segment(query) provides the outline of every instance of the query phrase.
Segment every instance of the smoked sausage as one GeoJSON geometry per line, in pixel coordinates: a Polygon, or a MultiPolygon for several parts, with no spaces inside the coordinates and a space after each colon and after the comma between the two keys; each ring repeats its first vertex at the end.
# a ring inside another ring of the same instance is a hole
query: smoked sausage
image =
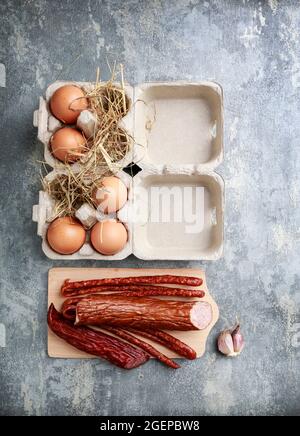
{"type": "Polygon", "coordinates": [[[178,330],[186,331],[189,330],[200,330],[204,329],[211,323],[212,317],[212,310],[211,305],[207,302],[197,301],[191,302],[168,300],[164,300],[142,297],[124,297],[111,295],[99,295],[92,298],[83,298],[77,303],[76,312],[76,324],[87,325],[106,325],[124,328],[133,328],[143,330],[155,329],[178,330]]]}
{"type": "Polygon", "coordinates": [[[192,360],[196,359],[197,355],[196,351],[186,344],[180,340],[164,331],[156,330],[143,331],[139,330],[130,329],[129,331],[133,333],[160,344],[169,349],[175,352],[181,356],[186,358],[192,360]]]}
{"type": "Polygon", "coordinates": [[[169,358],[156,349],[150,344],[145,342],[124,330],[119,328],[105,326],[104,329],[117,336],[124,339],[128,342],[137,346],[145,351],[153,357],[170,367],[176,369],[181,367],[173,360],[169,358]]]}
{"type": "Polygon", "coordinates": [[[109,278],[97,279],[93,280],[77,281],[72,282],[68,280],[65,281],[61,289],[62,294],[66,296],[66,291],[69,289],[75,290],[76,289],[81,289],[101,286],[120,285],[126,285],[133,284],[144,285],[151,284],[149,285],[172,284],[177,285],[197,287],[202,285],[203,281],[201,278],[195,277],[184,276],[168,275],[157,275],[153,276],[141,276],[131,277],[109,278]]]}
{"type": "Polygon", "coordinates": [[[48,323],[49,327],[55,334],[63,339],[70,344],[78,349],[102,358],[122,368],[131,369],[141,365],[149,360],[149,355],[127,343],[102,332],[96,331],[84,326],[74,326],[73,323],[63,317],[55,308],[53,304],[51,304],[48,311],[48,323]]]}
{"type": "Polygon", "coordinates": [[[197,297],[202,298],[205,296],[205,292],[202,290],[200,290],[172,287],[149,285],[121,285],[99,286],[92,287],[86,288],[62,288],[62,295],[65,297],[74,297],[82,295],[88,295],[109,292],[132,292],[132,296],[153,295],[176,295],[182,297],[197,297]]]}

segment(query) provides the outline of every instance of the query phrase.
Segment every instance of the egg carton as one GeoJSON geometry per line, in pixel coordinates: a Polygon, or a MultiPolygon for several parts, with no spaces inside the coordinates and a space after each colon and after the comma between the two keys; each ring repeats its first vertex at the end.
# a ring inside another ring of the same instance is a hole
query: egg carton
{"type": "MultiPolygon", "coordinates": [[[[74,84],[81,87],[87,92],[91,90],[94,84],[87,82],[79,82],[57,81],[47,87],[45,97],[39,97],[39,108],[33,112],[33,124],[38,130],[38,138],[44,146],[44,159],[47,164],[53,168],[64,170],[64,163],[55,158],[51,152],[49,145],[51,136],[59,129],[65,125],[52,115],[50,108],[50,99],[57,89],[64,85],[74,84]]],[[[119,124],[119,127],[124,129],[128,132],[129,136],[133,136],[133,129],[134,121],[133,112],[129,111],[122,119],[119,124]]],[[[132,154],[131,152],[116,166],[124,167],[130,163],[132,159],[132,154]]],[[[133,99],[133,88],[130,86],[125,86],[125,92],[132,105],[133,99]]],[[[89,119],[84,122],[84,128],[89,129],[89,119]]],[[[76,163],[72,166],[79,166],[76,163]]],[[[85,135],[88,137],[91,135],[85,135]]]]}
{"type": "MultiPolygon", "coordinates": [[[[129,189],[128,201],[117,214],[118,219],[124,223],[128,232],[128,242],[122,251],[112,256],[105,256],[95,251],[87,240],[79,252],[72,255],[61,255],[53,251],[47,243],[46,234],[53,212],[53,202],[45,192],[41,191],[39,195],[39,204],[33,207],[33,220],[38,223],[38,234],[42,237],[44,254],[53,259],[76,259],[121,260],[132,254],[141,259],[148,260],[160,259],[171,260],[215,260],[222,256],[224,240],[223,224],[224,220],[224,180],[214,171],[223,159],[223,95],[221,86],[214,82],[200,82],[194,83],[182,82],[161,82],[141,84],[133,87],[126,85],[126,92],[132,103],[130,111],[123,119],[121,124],[134,139],[132,150],[124,160],[123,167],[133,162],[142,170],[132,178],[124,171],[119,171],[116,175],[122,179],[129,189]],[[170,220],[152,218],[160,204],[167,215],[172,208],[170,220]],[[194,213],[195,222],[191,223],[190,216],[184,217],[186,210],[196,204],[202,207],[194,213]],[[183,198],[185,192],[189,192],[187,198],[183,198]],[[155,196],[159,196],[159,205],[155,196]]],[[[45,99],[41,96],[39,109],[34,113],[34,125],[38,127],[38,137],[44,146],[45,161],[54,168],[49,177],[63,171],[63,164],[54,159],[50,152],[48,144],[52,133],[62,125],[53,117],[49,109],[49,100],[57,88],[65,84],[73,83],[88,89],[93,85],[89,83],[67,82],[56,82],[48,87],[45,99]]],[[[88,227],[97,221],[105,218],[84,204],[76,216],[88,227]]]]}
{"type": "MultiPolygon", "coordinates": [[[[129,256],[132,252],[132,223],[130,219],[130,209],[132,202],[132,178],[122,170],[116,174],[123,182],[126,186],[128,191],[128,199],[124,206],[114,215],[106,215],[86,204],[82,205],[76,212],[76,216],[82,223],[86,229],[86,241],[79,251],[70,255],[61,255],[54,251],[48,244],[46,235],[49,224],[53,221],[54,215],[54,200],[44,191],[39,191],[39,203],[33,206],[33,221],[38,222],[38,228],[37,233],[42,239],[42,248],[47,257],[51,259],[72,259],[76,260],[83,259],[100,259],[111,260],[116,259],[121,260],[129,256]],[[128,235],[128,240],[124,248],[119,252],[112,256],[102,255],[94,250],[90,242],[90,230],[97,221],[115,219],[117,219],[123,223],[126,228],[128,235]]],[[[59,175],[64,174],[63,170],[60,171],[55,169],[46,176],[49,181],[59,175]]]]}

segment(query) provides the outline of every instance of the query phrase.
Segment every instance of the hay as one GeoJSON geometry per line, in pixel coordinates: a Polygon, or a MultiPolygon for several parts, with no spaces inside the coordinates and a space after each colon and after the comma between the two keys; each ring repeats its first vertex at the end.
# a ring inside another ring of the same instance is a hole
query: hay
{"type": "MultiPolygon", "coordinates": [[[[89,110],[96,116],[96,128],[93,137],[87,138],[87,152],[80,155],[75,167],[67,163],[63,165],[63,174],[59,174],[53,179],[43,178],[43,188],[55,201],[54,217],[69,216],[74,216],[77,209],[84,203],[93,204],[92,194],[95,187],[99,185],[102,178],[116,173],[122,169],[125,158],[132,148],[133,138],[118,124],[131,108],[131,102],[126,94],[123,69],[121,64],[118,71],[114,65],[110,80],[106,82],[101,82],[98,68],[95,85],[84,95],[89,101],[89,110]],[[115,84],[120,75],[120,85],[115,84]]],[[[62,168],[61,163],[58,168],[58,172],[62,168]]]]}

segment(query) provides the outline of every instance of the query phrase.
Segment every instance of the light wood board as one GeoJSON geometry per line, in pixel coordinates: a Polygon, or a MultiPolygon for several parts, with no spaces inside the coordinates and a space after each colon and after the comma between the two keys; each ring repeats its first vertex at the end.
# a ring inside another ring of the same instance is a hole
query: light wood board
{"type": "MultiPolygon", "coordinates": [[[[199,289],[205,290],[205,297],[200,301],[207,301],[212,305],[213,317],[211,324],[204,330],[200,331],[170,332],[175,336],[196,350],[197,357],[201,357],[205,352],[206,340],[211,330],[217,321],[219,316],[218,306],[209,293],[207,288],[205,275],[204,271],[197,269],[147,269],[139,268],[135,269],[121,268],[54,268],[49,270],[48,279],[48,306],[53,302],[57,310],[60,310],[61,305],[64,300],[60,293],[60,289],[65,279],[70,279],[71,281],[115,277],[137,276],[167,274],[192,276],[201,277],[203,280],[203,284],[199,289]]],[[[48,354],[50,357],[63,358],[95,358],[95,357],[76,349],[57,336],[48,328],[48,354]]],[[[147,339],[141,338],[145,341],[150,343],[169,357],[174,358],[181,358],[177,354],[147,339]]],[[[175,299],[175,297],[167,297],[170,299],[175,299]]],[[[196,298],[192,300],[200,300],[196,298]]]]}

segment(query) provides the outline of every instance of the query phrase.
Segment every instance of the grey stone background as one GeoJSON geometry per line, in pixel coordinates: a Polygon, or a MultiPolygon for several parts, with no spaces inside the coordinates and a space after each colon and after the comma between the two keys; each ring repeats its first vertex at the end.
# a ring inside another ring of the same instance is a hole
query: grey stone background
{"type": "Polygon", "coordinates": [[[0,414],[19,414],[174,415],[300,414],[300,310],[299,242],[300,152],[299,148],[300,126],[300,1],[159,0],[65,1],[6,1],[0,0],[0,132],[1,217],[0,260],[0,321],[1,327],[0,356],[0,414]],[[214,79],[223,84],[225,97],[225,162],[218,170],[226,180],[225,256],[217,262],[142,262],[133,257],[121,262],[55,262],[45,258],[31,215],[32,205],[37,202],[40,184],[37,160],[42,159],[42,147],[36,139],[36,131],[32,126],[32,114],[47,85],[58,77],[77,80],[94,80],[97,66],[101,67],[103,80],[109,78],[106,60],[124,62],[127,81],[133,84],[144,81],[187,79],[191,80],[214,79]],[[46,317],[47,273],[50,266],[66,266],[163,267],[196,266],[205,268],[209,287],[220,307],[221,318],[209,339],[207,353],[201,360],[183,363],[182,369],[174,372],[153,361],[136,370],[125,372],[98,360],[56,360],[46,357],[46,317]],[[235,321],[237,315],[241,320],[247,343],[244,353],[238,359],[226,359],[217,354],[215,344],[217,331],[235,321]]]}

